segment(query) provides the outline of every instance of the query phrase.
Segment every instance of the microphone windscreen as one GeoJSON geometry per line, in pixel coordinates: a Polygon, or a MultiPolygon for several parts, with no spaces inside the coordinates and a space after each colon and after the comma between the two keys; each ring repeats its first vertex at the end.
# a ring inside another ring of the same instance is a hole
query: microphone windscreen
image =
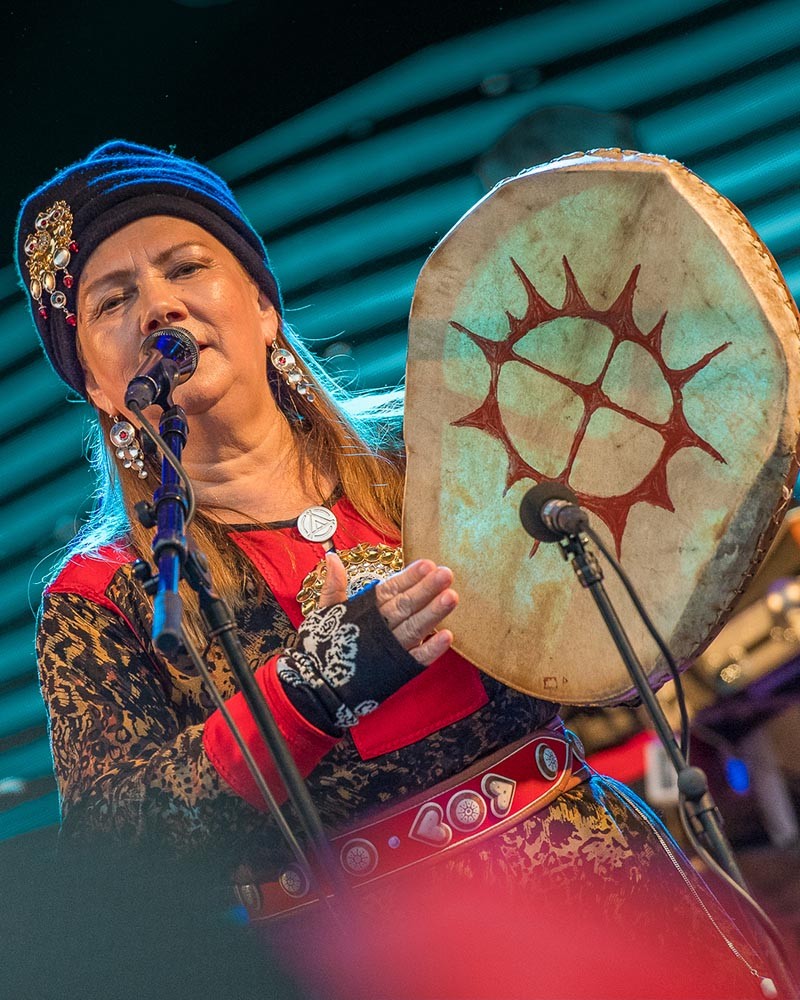
{"type": "Polygon", "coordinates": [[[199,358],[199,350],[196,340],[189,331],[181,327],[175,326],[158,329],[147,336],[140,347],[140,355],[146,358],[152,349],[156,351],[161,355],[176,362],[184,380],[196,370],[199,358]]]}
{"type": "Polygon", "coordinates": [[[572,504],[579,505],[579,500],[573,491],[563,484],[545,481],[533,487],[526,492],[520,504],[520,518],[525,531],[537,540],[545,542],[552,542],[559,541],[563,536],[549,528],[542,519],[542,510],[547,503],[552,500],[564,500],[572,504]]]}

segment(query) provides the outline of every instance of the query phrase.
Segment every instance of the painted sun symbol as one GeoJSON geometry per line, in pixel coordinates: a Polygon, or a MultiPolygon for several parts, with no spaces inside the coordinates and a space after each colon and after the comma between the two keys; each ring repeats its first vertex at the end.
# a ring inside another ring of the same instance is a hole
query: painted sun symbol
{"type": "Polygon", "coordinates": [[[551,306],[542,296],[514,258],[509,259],[527,295],[527,308],[520,318],[507,311],[508,332],[500,341],[486,338],[453,321],[449,324],[479,346],[490,368],[490,385],[485,399],[476,410],[453,422],[452,426],[478,428],[502,444],[508,460],[504,496],[518,480],[553,481],[572,487],[581,505],[604,522],[613,537],[618,558],[630,511],[639,502],[674,513],[667,480],[667,465],[675,454],[686,448],[699,448],[718,462],[726,462],[720,453],[690,427],[683,409],[683,390],[687,383],[731,344],[728,340],[686,368],[673,369],[668,366],[661,350],[666,311],[648,333],[639,329],[632,312],[640,265],[635,266],[619,296],[606,310],[591,306],[582,292],[566,257],[562,258],[567,286],[562,307],[551,306]],[[555,476],[545,475],[526,461],[514,445],[505,426],[498,396],[498,383],[502,366],[511,361],[522,364],[570,389],[582,402],[583,412],[561,472],[555,476]],[[599,410],[608,409],[658,433],[664,443],[651,470],[631,490],[612,496],[597,496],[574,488],[569,479],[592,416],[599,410]],[[546,369],[516,352],[515,347],[521,339],[550,321],[565,318],[596,321],[612,333],[608,353],[595,379],[587,384],[546,369]],[[662,422],[654,421],[613,401],[603,389],[603,382],[620,344],[634,343],[646,351],[658,367],[671,395],[670,415],[662,422]]]}

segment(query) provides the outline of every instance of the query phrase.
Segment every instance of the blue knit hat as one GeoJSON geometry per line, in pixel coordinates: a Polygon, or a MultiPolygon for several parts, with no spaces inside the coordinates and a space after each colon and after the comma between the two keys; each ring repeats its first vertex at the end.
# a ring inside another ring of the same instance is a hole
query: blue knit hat
{"type": "Polygon", "coordinates": [[[226,246],[237,258],[280,313],[282,301],[263,241],[242,213],[230,189],[219,176],[198,163],[150,147],[113,140],[92,151],[86,159],[67,167],[26,199],[19,214],[16,233],[16,261],[20,279],[29,294],[33,316],[45,353],[58,375],[85,399],[86,391],[83,372],[77,355],[75,305],[78,281],[88,258],[100,243],[125,225],[149,215],[175,216],[199,225],[226,246]]]}

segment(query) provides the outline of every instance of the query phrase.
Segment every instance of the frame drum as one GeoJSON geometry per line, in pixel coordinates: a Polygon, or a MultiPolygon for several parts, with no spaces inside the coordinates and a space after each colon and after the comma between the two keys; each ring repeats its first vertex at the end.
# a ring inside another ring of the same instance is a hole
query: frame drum
{"type": "MultiPolygon", "coordinates": [[[[533,543],[520,524],[519,502],[530,487],[547,480],[570,487],[624,567],[682,670],[717,633],[761,559],[791,497],[800,415],[798,312],[774,260],[737,208],[688,170],[667,158],[617,149],[563,157],[500,183],[462,218],[431,253],[417,280],[410,317],[405,434],[408,458],[403,534],[406,562],[422,556],[452,567],[462,601],[450,618],[457,650],[481,669],[510,686],[538,697],[573,705],[608,705],[630,699],[634,687],[592,600],[565,563],[560,545],[533,543]]],[[[654,689],[669,678],[665,664],[614,574],[606,574],[606,587],[654,689]]]]}

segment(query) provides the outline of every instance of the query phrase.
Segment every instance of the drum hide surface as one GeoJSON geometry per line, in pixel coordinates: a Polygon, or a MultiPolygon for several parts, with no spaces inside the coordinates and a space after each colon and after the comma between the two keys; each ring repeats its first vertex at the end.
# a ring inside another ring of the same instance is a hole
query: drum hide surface
{"type": "MultiPolygon", "coordinates": [[[[567,156],[503,182],[468,212],[435,248],[418,278],[410,318],[406,416],[408,463],[403,535],[406,561],[426,557],[453,568],[461,601],[450,621],[458,651],[490,675],[534,696],[575,705],[610,704],[629,698],[633,685],[590,597],[565,563],[559,544],[535,544],[519,523],[519,503],[529,487],[547,480],[573,489],[607,544],[615,550],[676,658],[684,667],[715,634],[758,564],[788,502],[796,464],[800,400],[797,310],[773,259],[737,209],[683,166],[661,157],[617,150],[567,156]]],[[[667,678],[666,666],[612,572],[604,581],[654,688],[667,678]]]]}

